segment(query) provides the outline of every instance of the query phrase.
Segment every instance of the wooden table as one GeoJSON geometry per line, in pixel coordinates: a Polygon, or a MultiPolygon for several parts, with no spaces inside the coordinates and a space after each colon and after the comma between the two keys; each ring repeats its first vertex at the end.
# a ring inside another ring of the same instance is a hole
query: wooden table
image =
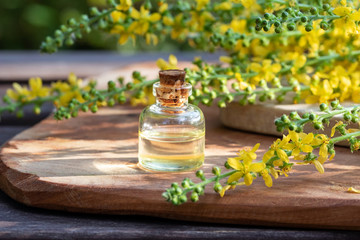
{"type": "MultiPolygon", "coordinates": [[[[25,206],[14,201],[0,191],[0,239],[135,239],[201,239],[205,238],[218,239],[267,239],[271,238],[284,239],[359,239],[360,232],[354,231],[346,231],[272,228],[241,226],[178,221],[140,216],[111,216],[69,213],[32,208],[25,206]]],[[[77,70],[77,66],[86,66],[90,59],[97,59],[104,66],[111,66],[115,67],[137,59],[146,60],[155,60],[160,56],[153,54],[130,56],[126,56],[102,53],[87,53],[75,54],[71,53],[61,54],[58,58],[52,57],[47,59],[46,71],[39,70],[39,74],[47,80],[53,80],[59,78],[64,78],[71,69],[77,70]],[[52,64],[64,64],[62,70],[52,72],[55,77],[51,76],[47,68],[51,68],[52,64]]],[[[23,76],[31,76],[31,72],[26,74],[26,69],[31,69],[30,65],[44,63],[45,56],[39,56],[34,53],[23,53],[0,52],[0,67],[3,71],[0,75],[0,97],[5,93],[5,89],[9,87],[9,80],[25,80],[23,76]],[[12,77],[6,79],[7,75],[12,77]]],[[[42,115],[38,116],[31,115],[31,109],[26,109],[25,118],[20,120],[9,114],[5,114],[0,123],[0,146],[18,133],[30,127],[51,113],[52,109],[51,104],[43,107],[42,115]]],[[[198,54],[177,54],[181,60],[188,60],[198,54]]],[[[79,75],[87,76],[84,68],[79,75]]],[[[206,55],[206,58],[213,59],[218,57],[206,55]]],[[[91,74],[98,74],[97,70],[92,70],[91,74]]],[[[161,56],[166,57],[167,53],[161,56]]]]}

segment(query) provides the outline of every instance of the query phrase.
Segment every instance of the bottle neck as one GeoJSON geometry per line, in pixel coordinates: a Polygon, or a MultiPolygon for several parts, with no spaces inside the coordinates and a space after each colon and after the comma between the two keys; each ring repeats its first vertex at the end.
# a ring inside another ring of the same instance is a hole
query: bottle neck
{"type": "Polygon", "coordinates": [[[172,109],[177,109],[186,108],[188,105],[188,98],[191,94],[192,92],[192,88],[191,84],[187,83],[183,85],[177,86],[160,85],[159,81],[153,85],[153,94],[156,98],[156,105],[161,108],[172,109]]]}
{"type": "Polygon", "coordinates": [[[157,96],[156,101],[156,105],[161,108],[168,108],[175,109],[186,108],[188,105],[188,98],[183,98],[179,99],[178,98],[176,102],[171,101],[171,99],[166,99],[158,98],[157,96]]]}

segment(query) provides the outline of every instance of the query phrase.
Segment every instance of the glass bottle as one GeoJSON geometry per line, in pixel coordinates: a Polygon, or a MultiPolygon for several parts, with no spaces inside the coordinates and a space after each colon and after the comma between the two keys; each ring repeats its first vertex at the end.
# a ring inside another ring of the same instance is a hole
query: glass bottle
{"type": "Polygon", "coordinates": [[[160,82],[153,84],[153,93],[156,98],[156,103],[145,108],[140,115],[139,126],[139,163],[141,167],[147,170],[171,172],[192,170],[200,167],[204,161],[205,137],[205,122],[203,113],[198,107],[188,103],[188,98],[191,94],[192,90],[191,84],[185,82],[185,71],[181,70],[164,70],[159,72],[160,82]]]}

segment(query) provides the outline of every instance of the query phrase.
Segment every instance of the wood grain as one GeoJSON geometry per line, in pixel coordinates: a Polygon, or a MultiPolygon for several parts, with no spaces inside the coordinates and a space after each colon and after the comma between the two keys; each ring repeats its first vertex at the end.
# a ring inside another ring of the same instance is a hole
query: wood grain
{"type": "MultiPolygon", "coordinates": [[[[209,187],[200,202],[174,206],[161,199],[161,194],[173,181],[180,181],[185,177],[193,177],[193,173],[166,174],[162,173],[150,173],[140,170],[137,166],[137,122],[140,109],[125,107],[110,109],[104,109],[97,114],[82,114],[77,118],[66,121],[58,122],[50,118],[17,136],[2,148],[0,166],[0,188],[14,199],[27,205],[44,208],[80,212],[114,214],[148,215],[183,220],[271,226],[289,226],[319,228],[350,229],[360,229],[360,196],[344,191],[350,186],[360,188],[359,169],[359,153],[351,154],[347,148],[338,148],[336,159],[325,165],[326,173],[321,175],[311,166],[296,166],[296,170],[287,178],[283,177],[277,180],[271,189],[266,187],[261,179],[256,180],[252,187],[238,187],[236,191],[229,191],[223,199],[209,187]]],[[[202,169],[210,176],[212,165],[222,165],[226,158],[235,155],[236,150],[261,142],[261,152],[264,152],[275,138],[230,130],[223,127],[217,119],[217,108],[206,108],[204,112],[207,120],[206,151],[206,162],[202,169]]]]}

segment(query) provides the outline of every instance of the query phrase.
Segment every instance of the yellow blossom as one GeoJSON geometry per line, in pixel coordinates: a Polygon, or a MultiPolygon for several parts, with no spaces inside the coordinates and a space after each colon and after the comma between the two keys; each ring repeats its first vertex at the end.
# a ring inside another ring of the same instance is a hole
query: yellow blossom
{"type": "Polygon", "coordinates": [[[288,61],[293,61],[293,65],[291,69],[292,74],[296,74],[298,70],[304,66],[307,60],[306,56],[297,52],[288,52],[283,56],[283,60],[288,61]]]}
{"type": "Polygon", "coordinates": [[[121,25],[116,25],[111,31],[111,33],[121,34],[120,35],[118,42],[121,45],[125,44],[127,42],[129,38],[132,38],[134,44],[135,42],[135,35],[131,33],[130,29],[125,27],[121,25]]]}
{"type": "Polygon", "coordinates": [[[168,3],[161,3],[160,7],[159,8],[159,12],[162,13],[166,11],[167,9],[168,11],[168,3]]]}
{"type": "Polygon", "coordinates": [[[257,156],[255,152],[259,148],[260,144],[258,143],[250,150],[248,149],[242,150],[238,153],[238,157],[233,158],[229,158],[227,162],[233,169],[238,170],[238,171],[232,174],[228,179],[228,183],[233,183],[231,182],[237,181],[241,178],[244,177],[244,181],[247,186],[251,185],[254,178],[253,174],[251,173],[255,173],[255,174],[260,172],[266,167],[265,163],[261,162],[256,163],[252,163],[252,161],[256,159],[257,156]]]}
{"type": "Polygon", "coordinates": [[[232,58],[228,56],[220,56],[219,59],[219,61],[226,63],[231,63],[232,62],[232,58]]]}
{"type": "Polygon", "coordinates": [[[330,140],[326,135],[322,134],[317,134],[314,138],[311,144],[313,146],[320,146],[319,155],[327,158],[328,154],[328,149],[327,145],[329,144],[329,140],[330,140]]]}
{"type": "Polygon", "coordinates": [[[171,26],[171,38],[174,39],[181,39],[185,37],[185,36],[189,31],[189,29],[185,26],[183,24],[183,17],[184,19],[183,13],[181,13],[177,15],[176,16],[174,19],[168,17],[164,17],[163,21],[165,25],[170,26],[171,26]]]}
{"type": "Polygon", "coordinates": [[[324,172],[324,168],[321,162],[317,160],[314,160],[313,162],[315,166],[315,167],[318,171],[319,173],[323,174],[324,172]]]}
{"type": "Polygon", "coordinates": [[[334,20],[334,24],[336,28],[341,28],[348,34],[357,34],[358,32],[358,27],[356,23],[354,22],[359,21],[360,21],[360,14],[359,10],[356,10],[350,7],[343,6],[339,6],[333,10],[333,13],[341,17],[342,18],[336,19],[334,20]]]}
{"type": "Polygon", "coordinates": [[[356,103],[360,103],[360,85],[359,87],[355,87],[353,88],[352,97],[352,101],[356,103]]]}
{"type": "Polygon", "coordinates": [[[17,83],[13,83],[13,89],[8,89],[6,94],[12,99],[16,101],[26,101],[30,93],[27,87],[23,87],[19,84],[17,83]]]}
{"type": "Polygon", "coordinates": [[[173,55],[171,55],[173,54],[169,55],[168,62],[161,58],[158,59],[156,63],[158,67],[162,70],[174,69],[178,69],[177,65],[178,63],[178,62],[177,58],[173,55]]]}
{"type": "Polygon", "coordinates": [[[196,0],[197,6],[196,5],[196,10],[199,11],[206,7],[206,5],[211,1],[209,0],[196,0]]]}
{"type": "Polygon", "coordinates": [[[130,14],[131,17],[136,20],[129,26],[130,32],[133,32],[139,35],[143,35],[148,32],[150,24],[150,23],[154,23],[160,20],[162,16],[158,13],[152,13],[151,15],[149,10],[147,10],[143,5],[140,7],[140,11],[139,11],[134,8],[132,10],[130,14]]]}
{"type": "Polygon", "coordinates": [[[129,9],[132,5],[132,0],[120,0],[120,4],[116,6],[116,9],[121,11],[125,11],[129,10],[129,9]]]}
{"type": "Polygon", "coordinates": [[[29,82],[30,90],[30,96],[31,98],[42,97],[48,96],[50,92],[50,89],[46,87],[43,87],[41,78],[36,77],[38,78],[30,78],[29,82]]]}
{"type": "Polygon", "coordinates": [[[301,152],[309,153],[313,151],[313,149],[311,145],[309,144],[313,141],[314,137],[313,133],[306,134],[304,133],[297,133],[294,131],[289,131],[291,142],[285,146],[284,147],[285,149],[290,150],[292,151],[292,155],[294,156],[298,156],[301,152]]]}
{"type": "Polygon", "coordinates": [[[57,91],[60,95],[59,99],[54,102],[55,106],[58,107],[64,106],[68,106],[71,100],[75,98],[76,99],[81,103],[85,102],[85,101],[82,97],[81,89],[82,90],[89,91],[90,87],[88,86],[82,87],[82,79],[77,78],[75,74],[71,73],[68,78],[67,82],[59,81],[56,82],[51,84],[52,91],[57,91]]]}
{"type": "Polygon", "coordinates": [[[261,79],[263,79],[269,82],[274,79],[276,75],[275,74],[279,72],[281,69],[281,65],[278,63],[276,63],[272,64],[272,61],[267,59],[264,59],[261,64],[257,63],[251,63],[249,68],[250,68],[251,71],[258,73],[255,77],[254,76],[253,78],[257,84],[261,79]]]}
{"type": "Polygon", "coordinates": [[[204,31],[205,23],[209,21],[209,20],[214,21],[215,19],[212,15],[211,13],[206,11],[202,12],[191,11],[191,19],[187,24],[189,29],[193,30],[193,29],[199,32],[204,31]]]}
{"type": "Polygon", "coordinates": [[[347,192],[351,193],[355,193],[360,194],[360,190],[356,189],[353,187],[349,187],[347,191],[347,192]]]}
{"type": "Polygon", "coordinates": [[[240,183],[238,183],[234,185],[228,185],[224,186],[220,192],[219,193],[221,197],[223,197],[226,191],[230,189],[235,189],[235,187],[239,185],[243,185],[246,183],[242,182],[240,183]]]}
{"type": "Polygon", "coordinates": [[[261,7],[257,2],[256,0],[232,0],[233,2],[238,3],[240,2],[246,9],[245,13],[243,13],[247,16],[251,15],[251,13],[259,11],[261,8],[261,7]]]}
{"type": "Polygon", "coordinates": [[[239,85],[239,87],[242,91],[243,90],[249,87],[250,85],[246,82],[245,82],[240,73],[236,72],[238,73],[235,73],[235,78],[237,81],[239,85]]]}
{"type": "Polygon", "coordinates": [[[230,2],[223,2],[219,4],[218,4],[213,8],[216,10],[224,10],[222,11],[227,10],[231,10],[232,7],[232,3],[230,2]]]}
{"type": "Polygon", "coordinates": [[[331,132],[331,137],[333,137],[335,133],[336,129],[338,126],[343,125],[343,123],[344,122],[340,121],[338,122],[332,127],[331,132]]]}
{"type": "Polygon", "coordinates": [[[272,187],[273,182],[271,177],[268,172],[268,170],[264,169],[260,172],[260,173],[264,181],[266,186],[268,187],[272,187]]]}
{"type": "Polygon", "coordinates": [[[310,86],[310,90],[312,94],[305,99],[306,103],[310,104],[317,103],[327,103],[327,102],[340,96],[340,94],[338,93],[334,93],[334,89],[332,88],[330,83],[329,80],[324,80],[319,83],[311,84],[310,86]]]}
{"type": "Polygon", "coordinates": [[[264,154],[263,158],[263,162],[265,163],[275,156],[275,152],[279,159],[280,161],[276,163],[274,161],[274,165],[277,166],[281,166],[283,161],[287,162],[289,161],[288,157],[286,153],[282,148],[284,148],[288,143],[290,139],[290,135],[286,136],[283,136],[283,139],[278,139],[273,143],[268,151],[264,154]]]}

